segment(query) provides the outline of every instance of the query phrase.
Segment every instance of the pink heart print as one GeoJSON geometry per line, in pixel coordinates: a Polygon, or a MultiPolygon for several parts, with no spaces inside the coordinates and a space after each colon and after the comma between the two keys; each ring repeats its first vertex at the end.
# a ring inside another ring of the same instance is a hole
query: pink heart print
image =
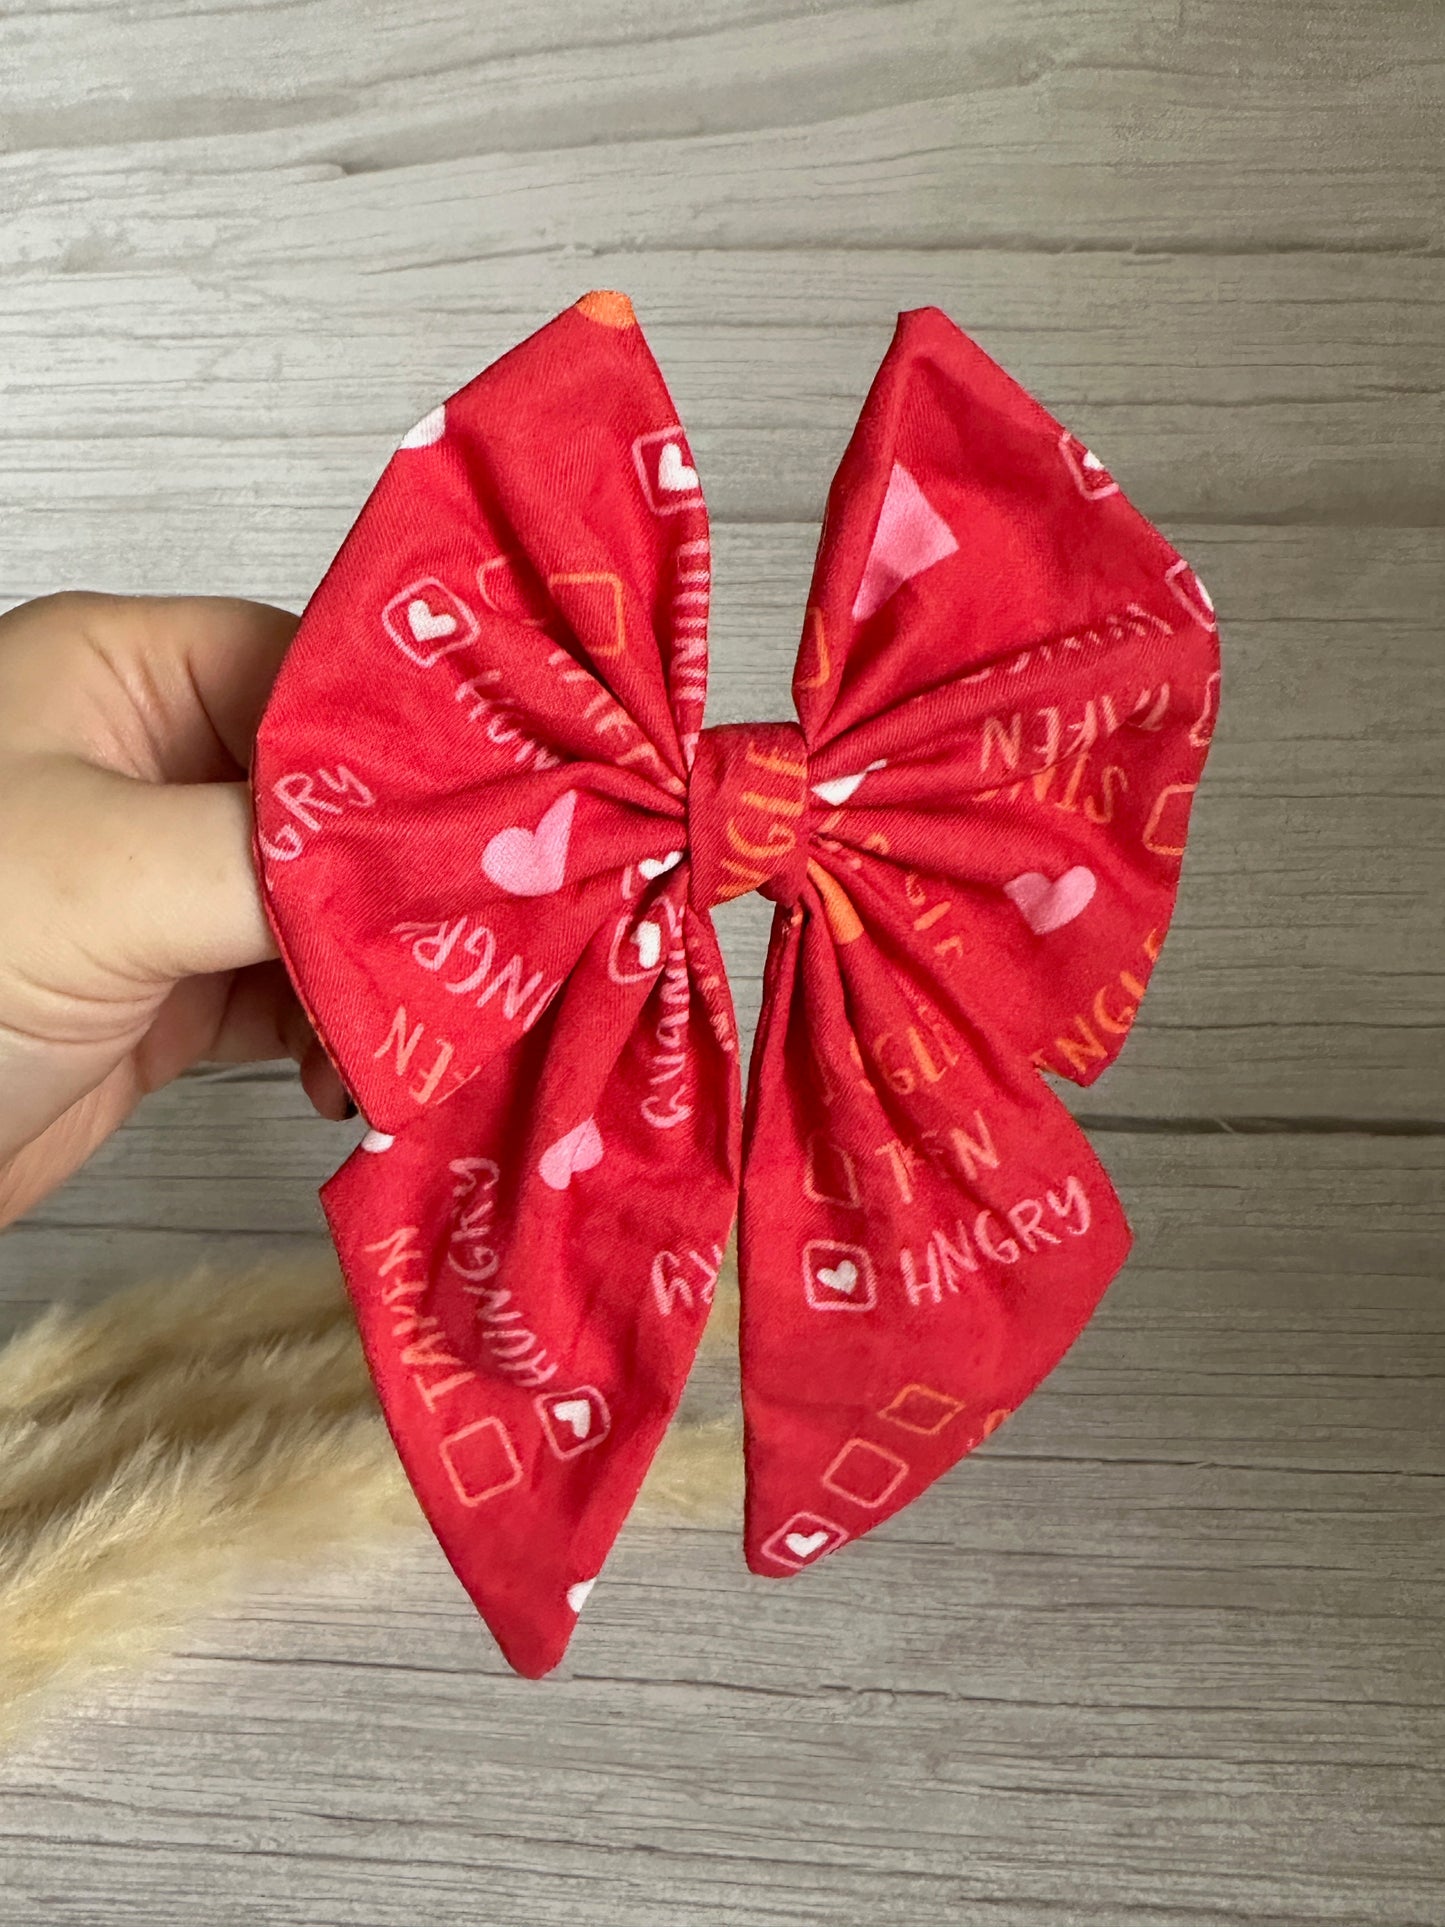
{"type": "Polygon", "coordinates": [[[595,1121],[589,1117],[548,1147],[539,1159],[538,1170],[543,1180],[550,1188],[560,1191],[567,1189],[574,1174],[592,1169],[601,1160],[604,1150],[603,1141],[595,1121]]]}
{"type": "Polygon", "coordinates": [[[513,895],[533,897],[552,894],[563,888],[566,864],[577,793],[568,790],[546,810],[534,831],[515,824],[495,833],[485,848],[481,864],[484,874],[500,888],[513,895]]]}
{"type": "Polygon", "coordinates": [[[1036,935],[1047,934],[1073,921],[1088,907],[1096,892],[1097,880],[1092,870],[1080,865],[1066,870],[1055,882],[1038,872],[1024,872],[1003,887],[1036,935]]]}

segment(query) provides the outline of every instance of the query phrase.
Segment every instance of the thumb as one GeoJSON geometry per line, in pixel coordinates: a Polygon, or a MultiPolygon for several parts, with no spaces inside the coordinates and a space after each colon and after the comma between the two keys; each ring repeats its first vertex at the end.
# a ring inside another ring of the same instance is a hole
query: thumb
{"type": "Polygon", "coordinates": [[[100,934],[119,969],[157,983],[242,968],[278,956],[277,945],[264,914],[252,853],[252,806],[247,783],[155,784],[92,768],[84,771],[107,791],[104,809],[96,813],[93,846],[86,860],[94,885],[81,899],[95,902],[108,922],[100,934]]]}

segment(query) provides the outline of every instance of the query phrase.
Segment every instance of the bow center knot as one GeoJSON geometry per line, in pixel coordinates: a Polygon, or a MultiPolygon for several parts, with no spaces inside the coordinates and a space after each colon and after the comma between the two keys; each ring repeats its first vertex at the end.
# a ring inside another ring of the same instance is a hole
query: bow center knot
{"type": "Polygon", "coordinates": [[[702,910],[754,890],[786,906],[798,901],[807,866],[808,760],[802,730],[793,722],[758,724],[730,724],[705,728],[699,736],[688,789],[688,825],[692,904],[702,910]]]}

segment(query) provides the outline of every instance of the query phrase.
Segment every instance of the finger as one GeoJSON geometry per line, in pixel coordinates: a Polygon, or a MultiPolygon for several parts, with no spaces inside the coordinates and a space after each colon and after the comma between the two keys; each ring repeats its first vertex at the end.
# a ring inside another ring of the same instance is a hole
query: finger
{"type": "Polygon", "coordinates": [[[50,793],[52,804],[46,820],[37,808],[35,838],[45,837],[45,864],[57,902],[83,906],[87,947],[115,978],[139,988],[160,986],[184,977],[237,969],[277,956],[277,946],[265,916],[253,863],[251,801],[246,783],[156,784],[73,763],[50,793]]]}
{"type": "Polygon", "coordinates": [[[302,1087],[319,1115],[334,1122],[353,1114],[343,1080],[320,1044],[280,963],[270,962],[219,977],[185,979],[169,993],[139,1050],[145,1088],[154,1090],[197,1062],[230,1065],[289,1058],[300,1067],[302,1087]]]}
{"type": "Polygon", "coordinates": [[[315,1033],[280,962],[271,961],[238,971],[227,981],[227,996],[203,1049],[196,1054],[213,1064],[239,1064],[287,1058],[299,1065],[316,1042],[315,1033]]]}
{"type": "Polygon", "coordinates": [[[145,1091],[155,1091],[198,1063],[236,1065],[288,1058],[299,1064],[315,1042],[315,1035],[279,963],[267,962],[236,971],[181,979],[165,994],[135,1052],[145,1091]]]}
{"type": "Polygon", "coordinates": [[[280,964],[265,964],[237,974],[213,1041],[205,1054],[208,1062],[249,1062],[289,1055],[299,1066],[301,1086],[320,1116],[338,1122],[355,1113],[342,1077],[320,1043],[280,964]]]}
{"type": "Polygon", "coordinates": [[[69,750],[107,768],[156,782],[192,783],[233,779],[245,772],[261,714],[298,619],[283,610],[230,597],[130,598],[72,593],[31,602],[0,619],[0,707],[6,739],[21,747],[69,750]]]}
{"type": "Polygon", "coordinates": [[[319,1041],[315,1041],[301,1061],[300,1080],[304,1092],[319,1115],[331,1121],[344,1121],[357,1115],[357,1108],[342,1078],[319,1041]]]}

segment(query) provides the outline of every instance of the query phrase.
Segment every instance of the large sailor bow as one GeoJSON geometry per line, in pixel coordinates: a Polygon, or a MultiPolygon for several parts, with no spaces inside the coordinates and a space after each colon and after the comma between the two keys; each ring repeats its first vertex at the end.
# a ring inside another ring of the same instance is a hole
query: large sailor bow
{"type": "Polygon", "coordinates": [[[305,1006],[373,1129],[321,1192],[396,1445],[445,1551],[515,1669],[536,1676],[556,1665],[676,1406],[739,1200],[748,1565],[765,1576],[794,1575],[891,1516],[989,1433],[1059,1360],[1125,1257],[1130,1233],[1106,1175],[1041,1071],[1089,1083],[1121,1048],[1166,928],[1219,690],[1214,616],[1200,582],[1093,455],[935,308],[904,313],[832,486],[794,675],[797,722],[703,728],[710,538],[697,468],[666,388],[624,296],[593,292],[508,353],[406,435],[307,610],[261,726],[254,769],[257,862],[276,935],[305,1006]],[[737,1031],[709,908],[754,888],[777,902],[745,1122],[740,1123],[737,1031]]]}

